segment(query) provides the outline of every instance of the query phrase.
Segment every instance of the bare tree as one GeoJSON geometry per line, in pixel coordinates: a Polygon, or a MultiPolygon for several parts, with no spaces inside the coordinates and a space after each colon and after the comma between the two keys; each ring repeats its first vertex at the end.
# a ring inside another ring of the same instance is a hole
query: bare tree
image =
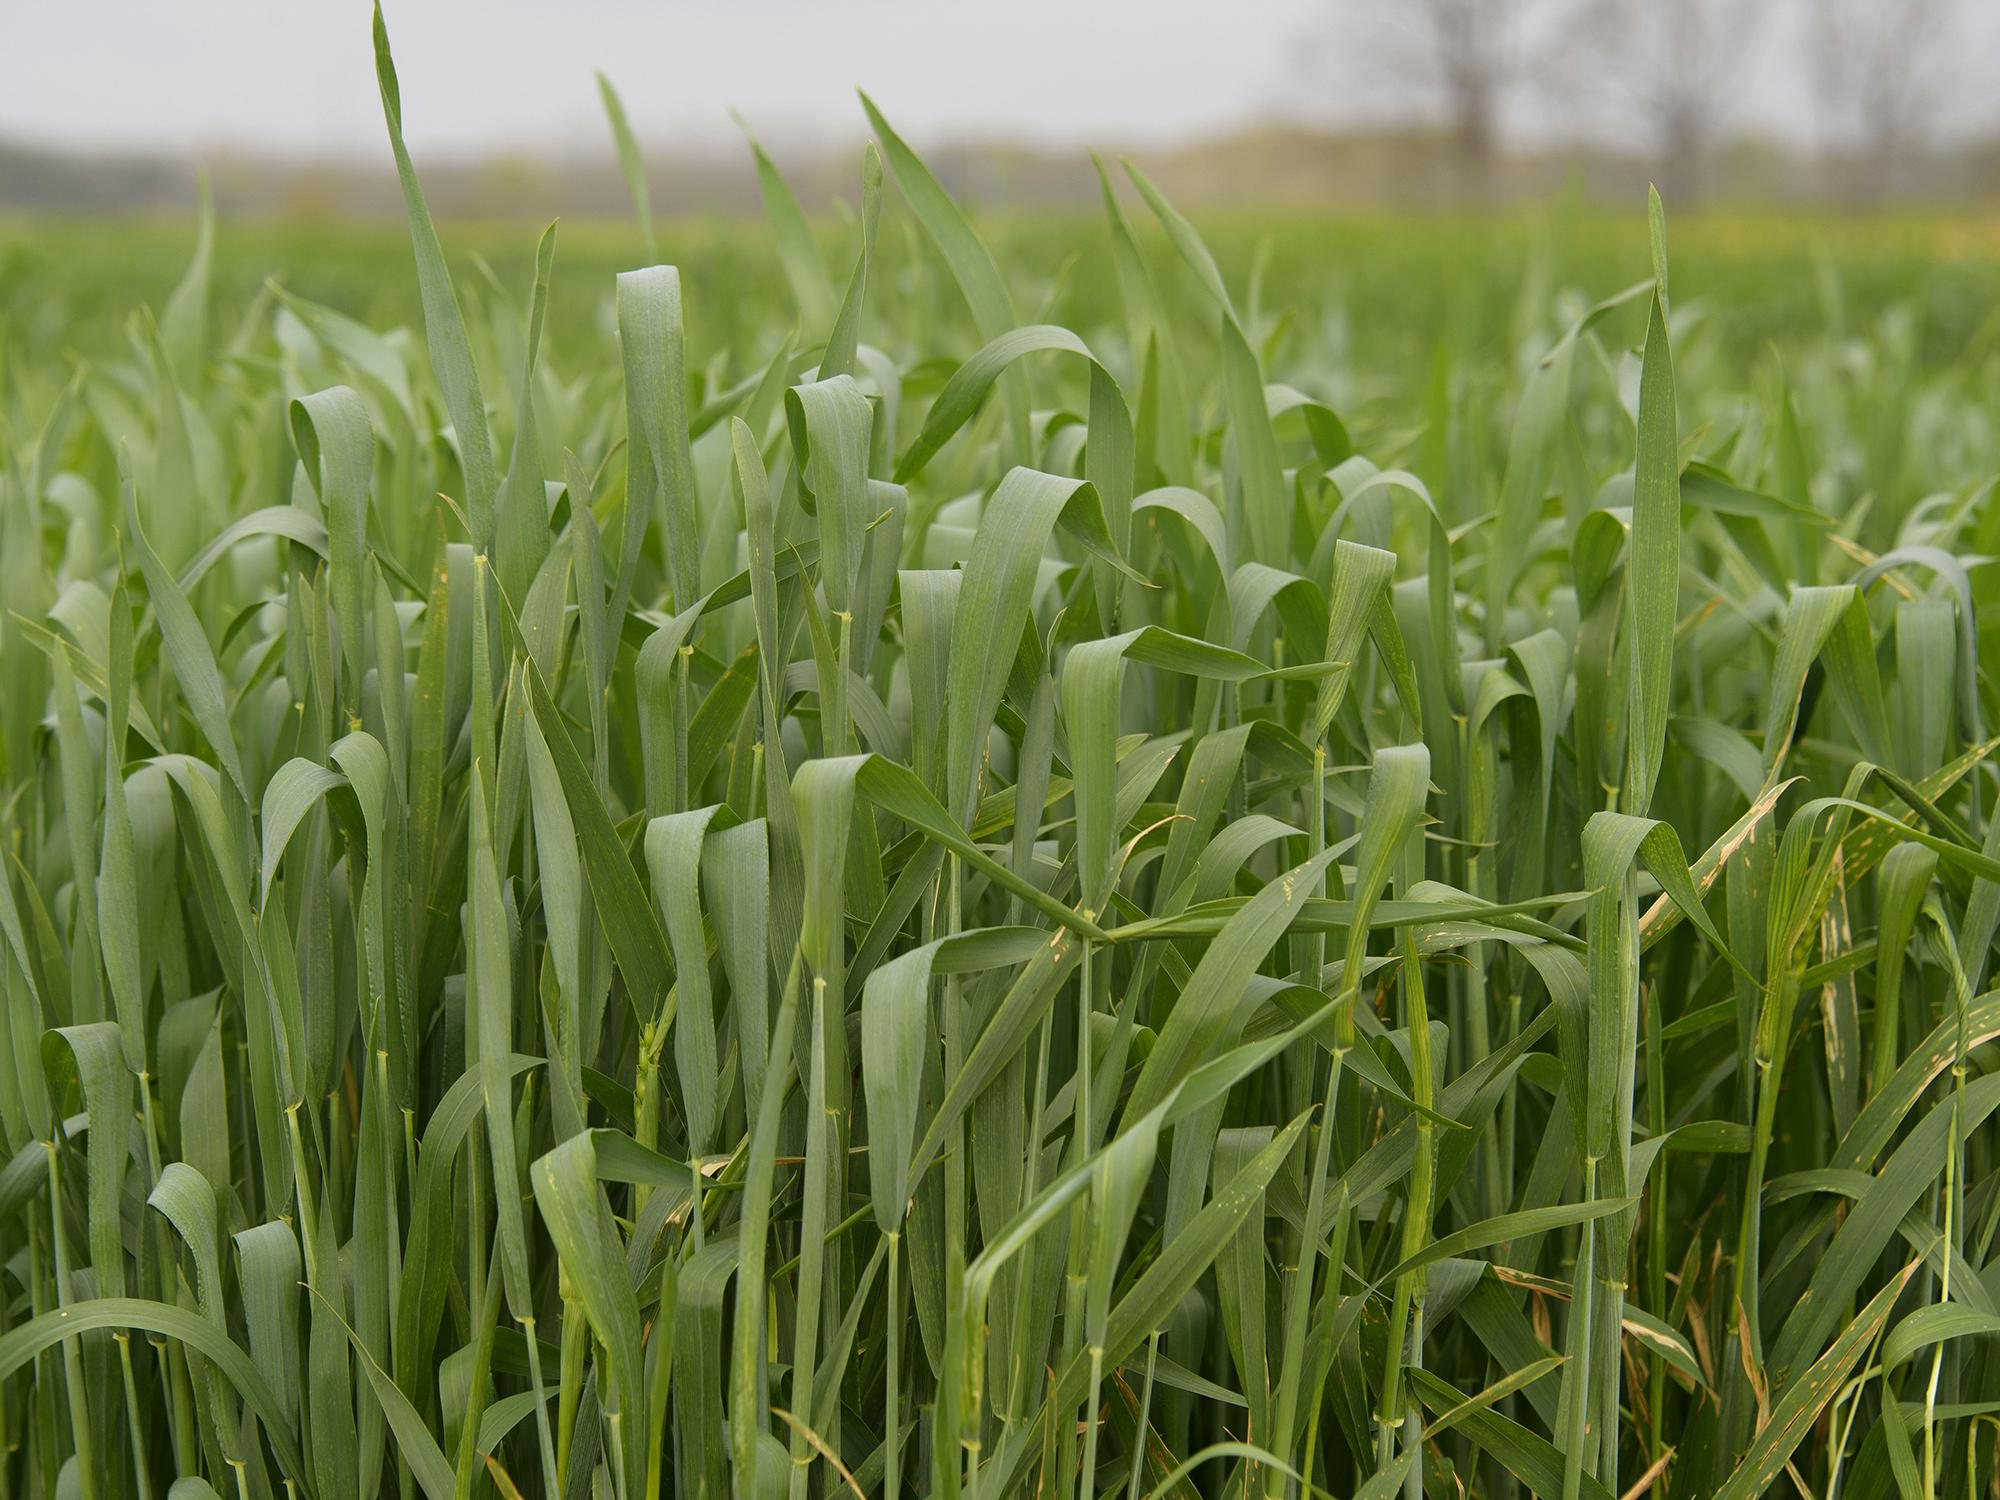
{"type": "Polygon", "coordinates": [[[1965,10],[1964,0],[1804,0],[1805,58],[1817,107],[1823,143],[1837,153],[1852,153],[1874,189],[1882,191],[1935,127],[1965,10]]]}
{"type": "Polygon", "coordinates": [[[1736,120],[1736,90],[1762,39],[1770,0],[1594,0],[1583,16],[1574,57],[1581,71],[1579,86],[1604,106],[1637,120],[1663,188],[1678,198],[1698,198],[1709,188],[1716,157],[1736,120]]]}
{"type": "Polygon", "coordinates": [[[1490,163],[1495,150],[1501,91],[1506,81],[1522,5],[1516,0],[1420,0],[1409,8],[1421,32],[1418,43],[1429,55],[1429,69],[1443,96],[1453,140],[1466,164],[1482,167],[1490,163]]]}
{"type": "Polygon", "coordinates": [[[1430,94],[1441,112],[1460,161],[1476,182],[1490,169],[1499,150],[1502,116],[1510,97],[1530,86],[1544,73],[1543,43],[1550,32],[1549,19],[1583,0],[1402,0],[1394,5],[1378,0],[1329,0],[1325,25],[1306,40],[1315,67],[1334,41],[1346,55],[1359,56],[1396,92],[1396,102],[1403,105],[1411,88],[1430,94]]]}

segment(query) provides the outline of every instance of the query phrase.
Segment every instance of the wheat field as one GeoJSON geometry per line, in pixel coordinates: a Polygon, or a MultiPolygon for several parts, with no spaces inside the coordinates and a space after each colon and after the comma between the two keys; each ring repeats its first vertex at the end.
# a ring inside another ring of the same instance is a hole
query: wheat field
{"type": "Polygon", "coordinates": [[[1973,1497],[2000,1493],[2000,992],[1987,987],[2000,910],[1989,614],[2000,535],[2000,348],[1983,323],[1938,358],[1908,305],[1844,312],[1833,271],[1800,313],[1753,340],[1729,302],[1682,295],[1658,196],[1604,285],[1530,284],[1506,342],[1376,364],[1285,264],[1227,262],[1136,167],[1104,161],[1102,216],[1065,233],[1075,272],[987,237],[874,106],[851,212],[810,220],[760,148],[762,276],[678,270],[615,91],[604,102],[636,199],[631,268],[566,286],[553,225],[515,277],[450,252],[426,208],[379,13],[378,79],[415,253],[379,270],[414,288],[415,323],[382,327],[286,287],[219,288],[212,215],[171,293],[78,360],[35,318],[36,280],[7,288],[0,355],[0,1496],[109,1497],[884,1497],[1973,1497]]]}

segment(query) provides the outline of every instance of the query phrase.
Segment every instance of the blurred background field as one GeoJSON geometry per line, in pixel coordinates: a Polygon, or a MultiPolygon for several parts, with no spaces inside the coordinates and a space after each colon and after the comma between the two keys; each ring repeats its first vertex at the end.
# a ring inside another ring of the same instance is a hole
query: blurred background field
{"type": "MultiPolygon", "coordinates": [[[[1270,367],[1331,402],[1380,444],[1444,370],[1469,436],[1579,309],[1644,274],[1643,193],[1657,181],[1673,216],[1678,300],[1697,374],[1717,391],[1768,387],[1790,356],[1900,402],[1915,376],[1970,396],[1991,389],[2000,323],[2000,107],[1987,83],[2000,48],[2000,4],[1963,0],[1243,0],[1226,19],[1194,0],[1020,0],[1003,14],[903,0],[769,0],[733,5],[586,0],[552,19],[527,0],[429,0],[390,7],[410,109],[406,133],[466,298],[520,294],[541,226],[562,219],[548,335],[551,358],[581,369],[611,350],[610,276],[645,260],[592,70],[619,86],[642,155],[663,258],[683,268],[696,360],[775,339],[768,308],[784,295],[746,135],[754,130],[804,206],[833,265],[852,255],[866,88],[977,221],[1033,315],[1088,332],[1121,319],[1091,154],[1132,157],[1202,229],[1232,284],[1253,290],[1270,367]]],[[[375,326],[419,327],[417,290],[367,57],[366,6],[83,0],[14,17],[11,59],[0,63],[0,362],[19,382],[126,352],[135,308],[160,305],[188,264],[198,193],[213,196],[215,308],[237,327],[274,285],[375,326]]],[[[976,345],[911,217],[892,211],[879,296],[894,315],[932,306],[925,355],[964,357],[976,345]]],[[[1953,443],[1985,442],[1984,424],[1967,422],[1953,443]]]]}
{"type": "MultiPolygon", "coordinates": [[[[1518,334],[1535,298],[1565,288],[1601,296],[1643,272],[1643,179],[1628,212],[1582,202],[1524,205],[1484,212],[1411,213],[1363,206],[1343,212],[1241,207],[1192,213],[1232,281],[1258,271],[1297,337],[1304,318],[1327,319],[1314,331],[1365,346],[1377,375],[1405,374],[1426,364],[1438,340],[1469,356],[1518,334]]],[[[1829,320],[1855,331],[1897,308],[1927,365],[1978,355],[1993,343],[2000,300],[2000,219],[1979,208],[1871,213],[1717,207],[1675,213],[1676,277],[1687,294],[1727,313],[1714,330],[1735,361],[1754,362],[1775,340],[1829,320]]],[[[121,342],[124,322],[140,305],[158,306],[184,272],[196,229],[191,212],[114,221],[78,216],[0,218],[0,300],[15,353],[88,355],[121,342]]],[[[406,230],[400,222],[275,218],[222,222],[214,249],[217,305],[241,309],[269,281],[370,323],[412,323],[420,314],[406,230]]],[[[1115,295],[1101,214],[1095,205],[1076,211],[987,209],[976,222],[1009,269],[1032,279],[1021,298],[1057,321],[1091,321],[1115,295]]],[[[661,253],[705,293],[689,329],[697,344],[719,349],[766,318],[749,303],[781,286],[779,266],[761,213],[661,219],[661,253]]],[[[642,262],[643,246],[630,218],[561,219],[550,338],[556,351],[579,348],[607,332],[595,312],[612,274],[642,262]]],[[[440,220],[447,250],[477,296],[485,268],[513,288],[531,271],[535,239],[549,217],[440,220]]],[[[820,240],[837,262],[853,230],[846,204],[819,219],[820,240]]],[[[911,235],[895,225],[885,248],[907,276],[925,272],[911,235]]]]}
{"type": "MultiPolygon", "coordinates": [[[[520,0],[393,2],[403,119],[450,270],[398,191],[361,7],[80,0],[16,24],[0,69],[0,894],[17,880],[48,1008],[0,962],[0,1011],[20,1037],[59,1021],[106,1041],[113,1085],[165,1070],[166,1154],[213,1230],[298,1221],[307,1245],[313,1343],[272,1381],[309,1420],[258,1413],[290,1482],[303,1439],[318,1492],[612,1494],[595,1452],[600,1383],[614,1404],[617,1494],[642,1490],[636,1419],[684,1493],[1014,1493],[1046,1413],[1056,1491],[1225,1493],[1202,1444],[1271,1439],[1342,1494],[1982,1494],[1999,1386],[2000,7],[1994,0],[577,0],[553,23],[520,0]],[[747,864],[733,919],[706,893],[732,1008],[718,1047],[701,912],[670,819],[793,817],[861,733],[1011,834],[1012,886],[921,861],[875,812],[806,820],[847,859],[747,864]],[[1074,1044],[1043,994],[952,978],[936,1062],[847,1064],[843,1019],[888,952],[1065,904],[1090,858],[1074,1044]],[[1144,1048],[1131,1099],[1239,1033],[1291,1039],[1155,1165],[1156,1113],[1116,1179],[1090,1165],[1124,1084],[1114,1046],[1144,1048]],[[257,945],[311,1020],[310,1161],[205,873],[261,818],[257,945]],[[1613,804],[1677,830],[1733,947],[1692,923],[1645,960],[1629,850],[1605,877],[1593,821],[1613,804]],[[1094,473],[1152,575],[1022,543],[1014,476],[1070,486],[1094,473]],[[900,1119],[979,1100],[928,1220],[910,1216],[911,1302],[937,1315],[902,1345],[900,1119]],[[415,850],[289,795],[362,739],[392,746],[415,850]],[[612,1192],[570,1152],[630,1132],[704,1174],[735,1150],[759,1200],[612,1192]],[[1090,1277],[1060,1242],[959,1302],[967,1255],[1091,1176],[1090,1277]],[[1280,937],[1199,947],[1276,889],[1297,851],[1357,901],[1280,937]],[[1270,997],[1327,988],[1325,931],[1346,931],[1334,1004],[1369,1021],[1367,1094],[1270,997]],[[571,1294],[628,1258],[653,1320],[643,1370],[571,1294]],[[1181,1210],[1319,1109],[1310,1194],[1303,1164],[1219,1191],[1197,1264],[1181,1210]],[[795,1112],[771,959],[814,968],[814,1032],[795,1112]],[[854,84],[878,82],[891,165],[867,238],[854,84]],[[652,206],[634,213],[590,69],[624,89],[652,206]],[[1433,903],[1435,931],[1407,906],[1396,973],[1369,982],[1373,900],[1433,903]],[[563,1109],[517,1110],[503,1055],[560,1060],[563,1109]],[[1942,833],[1900,846],[1846,835],[1877,792],[1942,833]],[[374,976],[330,954],[392,955],[413,1002],[387,1048],[374,976]],[[990,400],[993,348],[1087,350],[990,400]],[[197,851],[163,777],[234,791],[197,851]],[[506,1100],[479,1128],[487,1151],[432,1144],[457,1100],[506,1100]],[[761,131],[804,213],[759,177],[728,105],[761,131]],[[737,1295],[724,1341],[723,1256],[769,1272],[772,1300],[737,1295]],[[500,1286],[526,1357],[486,1385],[500,1286]],[[1139,631],[1179,632],[1122,700],[1117,675],[1139,631]],[[970,251],[913,145],[934,162],[992,259],[970,251]],[[1532,931],[1476,923],[1490,900],[1549,910],[1532,931]],[[1301,752],[1281,773],[1244,759],[1256,728],[1301,752]],[[1429,1115],[1471,1133],[1433,1180],[1429,1115]],[[1101,1320],[1117,1290],[1135,1333],[1105,1361],[1101,1320]],[[561,1189],[603,1226],[588,1262],[561,1189]],[[394,1350],[395,1387],[340,1383],[394,1350]],[[644,824],[651,896],[618,842],[644,824]],[[559,220],[544,319],[537,238],[559,220]]],[[[114,1390],[109,1345],[68,1333],[68,1248],[88,1227],[93,1279],[194,1296],[142,1201],[173,1215],[98,1116],[79,1165],[2,1092],[0,1204],[48,1200],[24,1256],[0,1210],[0,1492],[91,1497],[129,1471],[224,1472],[162,1356],[114,1390]]]]}
{"type": "MultiPolygon", "coordinates": [[[[1726,431],[1787,379],[1811,392],[1800,419],[1858,493],[1889,488],[1911,497],[1981,481],[2000,465],[2000,223],[1974,208],[1849,211],[1823,206],[1774,211],[1714,205],[1674,216],[1677,355],[1685,400],[1726,431]]],[[[1195,212],[1229,282],[1249,291],[1268,370],[1336,407],[1367,451],[1451,472],[1474,497],[1498,483],[1513,400],[1526,371],[1585,306],[1645,274],[1643,218],[1576,193],[1548,202],[1421,212],[1370,206],[1343,213],[1237,206],[1195,212]]],[[[41,410],[77,365],[131,360],[141,307],[160,307],[185,271],[196,239],[193,219],[160,214],[131,219],[19,217],[0,221],[0,363],[17,416],[41,410]]],[[[406,232],[396,221],[223,219],[212,246],[216,335],[259,359],[279,290],[379,327],[420,332],[422,317],[406,232]]],[[[762,214],[716,213],[659,220],[660,257],[678,264],[689,292],[690,365],[740,371],[781,333],[771,310],[790,301],[762,214]]],[[[981,212],[978,226],[1010,273],[1022,315],[1114,339],[1123,316],[1101,211],[1001,208],[981,212]]],[[[610,291],[615,273],[645,261],[631,217],[561,221],[545,345],[551,370],[575,374],[617,360],[610,291]]],[[[875,294],[887,328],[924,328],[924,345],[890,352],[913,361],[906,389],[922,399],[978,344],[944,269],[900,205],[887,217],[875,294]]],[[[531,275],[537,222],[487,217],[440,221],[462,296],[474,310],[516,304],[531,275]]],[[[830,264],[844,263],[858,236],[846,203],[814,220],[830,264]]],[[[1140,229],[1153,268],[1192,310],[1199,293],[1161,239],[1140,229]]]]}

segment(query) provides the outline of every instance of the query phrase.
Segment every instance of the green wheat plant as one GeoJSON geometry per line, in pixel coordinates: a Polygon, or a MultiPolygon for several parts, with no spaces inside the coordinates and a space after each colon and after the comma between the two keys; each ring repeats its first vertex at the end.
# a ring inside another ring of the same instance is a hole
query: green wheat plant
{"type": "MultiPolygon", "coordinates": [[[[568,327],[553,226],[520,278],[448,257],[402,137],[404,102],[377,14],[380,97],[408,214],[422,327],[381,329],[273,283],[243,300],[217,293],[212,215],[179,286],[99,358],[0,357],[0,1496],[165,1500],[1170,1497],[1981,1497],[2000,1483],[2000,992],[1987,988],[2000,907],[1988,602],[2000,537],[1991,355],[1925,365],[1891,323],[1806,327],[1750,368],[1717,355],[1719,309],[1673,284],[1657,196],[1624,287],[1536,292],[1506,353],[1465,351],[1383,402],[1273,277],[1225,261],[1136,167],[1101,163],[1102,213],[1074,242],[1111,271],[1100,296],[1006,263],[872,102],[853,212],[815,224],[755,143],[773,274],[710,320],[698,276],[643,262],[582,293],[600,321],[568,327]]],[[[600,81],[649,261],[675,252],[614,88],[600,81]]]]}

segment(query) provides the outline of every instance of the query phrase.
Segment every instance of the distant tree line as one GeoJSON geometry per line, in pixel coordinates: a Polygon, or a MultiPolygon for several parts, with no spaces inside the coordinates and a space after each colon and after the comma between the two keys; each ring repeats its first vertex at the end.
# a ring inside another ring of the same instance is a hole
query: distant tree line
{"type": "Polygon", "coordinates": [[[1328,0],[1328,18],[1359,44],[1362,57],[1435,100],[1470,184],[1486,179],[1501,149],[1502,121],[1511,103],[1530,99],[1544,115],[1594,138],[1619,134],[1618,121],[1627,120],[1675,189],[1698,196],[1708,183],[1716,155],[1741,121],[1755,61],[1763,48],[1782,48],[1802,62],[1811,105],[1810,136],[1824,154],[1842,161],[1849,189],[1888,193],[1913,155],[1933,145],[1957,83],[1979,71],[1966,53],[1968,25],[1980,0],[1400,0],[1328,0]]]}

